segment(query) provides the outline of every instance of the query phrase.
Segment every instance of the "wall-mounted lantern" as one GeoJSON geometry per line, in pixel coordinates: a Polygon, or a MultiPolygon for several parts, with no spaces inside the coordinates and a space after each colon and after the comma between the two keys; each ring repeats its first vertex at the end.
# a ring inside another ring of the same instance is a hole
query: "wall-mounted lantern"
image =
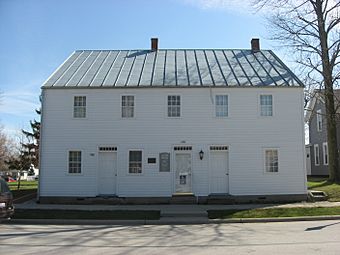
{"type": "Polygon", "coordinates": [[[202,160],[204,156],[204,152],[202,150],[199,152],[199,156],[200,160],[202,160]]]}

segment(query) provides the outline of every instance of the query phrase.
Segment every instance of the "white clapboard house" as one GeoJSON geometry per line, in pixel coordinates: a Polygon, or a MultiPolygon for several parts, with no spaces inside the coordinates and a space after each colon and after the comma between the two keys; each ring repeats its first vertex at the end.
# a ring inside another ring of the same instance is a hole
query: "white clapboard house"
{"type": "Polygon", "coordinates": [[[304,150],[303,85],[271,50],[260,50],[258,38],[251,41],[251,49],[240,50],[228,49],[158,49],[158,40],[153,38],[150,50],[77,50],[49,77],[42,87],[42,113],[40,183],[38,196],[42,202],[110,196],[122,199],[153,198],[166,201],[178,195],[190,195],[200,201],[216,195],[238,198],[299,200],[306,198],[306,179],[304,150]]]}

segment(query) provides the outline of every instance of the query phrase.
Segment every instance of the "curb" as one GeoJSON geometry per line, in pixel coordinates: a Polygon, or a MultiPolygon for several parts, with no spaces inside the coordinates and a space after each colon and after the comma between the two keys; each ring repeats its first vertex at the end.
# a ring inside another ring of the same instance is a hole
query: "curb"
{"type": "Polygon", "coordinates": [[[182,218],[162,218],[159,220],[88,220],[66,219],[10,219],[0,220],[0,224],[40,224],[44,225],[48,224],[55,225],[175,225],[208,224],[238,223],[259,223],[282,222],[311,221],[334,220],[340,220],[340,215],[333,216],[319,216],[297,217],[264,218],[244,218],[222,219],[209,219],[201,217],[192,218],[188,217],[184,219],[182,218]]]}
{"type": "Polygon", "coordinates": [[[221,219],[209,219],[209,223],[213,224],[228,223],[260,223],[281,222],[286,222],[307,221],[311,221],[332,220],[340,220],[340,215],[330,215],[328,216],[313,216],[293,217],[286,217],[266,218],[241,218],[221,219]]]}

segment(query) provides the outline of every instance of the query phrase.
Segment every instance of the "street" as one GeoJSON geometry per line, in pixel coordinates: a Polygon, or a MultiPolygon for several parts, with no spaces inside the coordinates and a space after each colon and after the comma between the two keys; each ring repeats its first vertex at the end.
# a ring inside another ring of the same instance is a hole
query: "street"
{"type": "Polygon", "coordinates": [[[14,225],[0,224],[0,254],[6,254],[88,254],[206,254],[216,255],[221,254],[291,254],[309,254],[339,254],[340,248],[340,221],[309,221],[305,222],[297,222],[230,224],[184,225],[146,225],[136,226],[84,225],[14,225]]]}

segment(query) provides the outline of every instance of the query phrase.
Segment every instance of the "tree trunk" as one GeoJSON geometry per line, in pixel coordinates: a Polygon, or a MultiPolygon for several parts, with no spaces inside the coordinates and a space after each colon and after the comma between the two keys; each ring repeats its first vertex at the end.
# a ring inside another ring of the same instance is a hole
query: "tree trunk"
{"type": "Polygon", "coordinates": [[[327,127],[329,163],[328,167],[329,171],[329,181],[334,182],[340,183],[339,164],[339,157],[337,139],[336,112],[334,104],[334,98],[332,78],[332,69],[330,65],[329,56],[328,39],[328,35],[325,29],[325,22],[322,7],[322,0],[316,0],[314,6],[318,19],[319,36],[320,40],[321,49],[323,74],[325,91],[325,99],[327,122],[327,127]]]}

